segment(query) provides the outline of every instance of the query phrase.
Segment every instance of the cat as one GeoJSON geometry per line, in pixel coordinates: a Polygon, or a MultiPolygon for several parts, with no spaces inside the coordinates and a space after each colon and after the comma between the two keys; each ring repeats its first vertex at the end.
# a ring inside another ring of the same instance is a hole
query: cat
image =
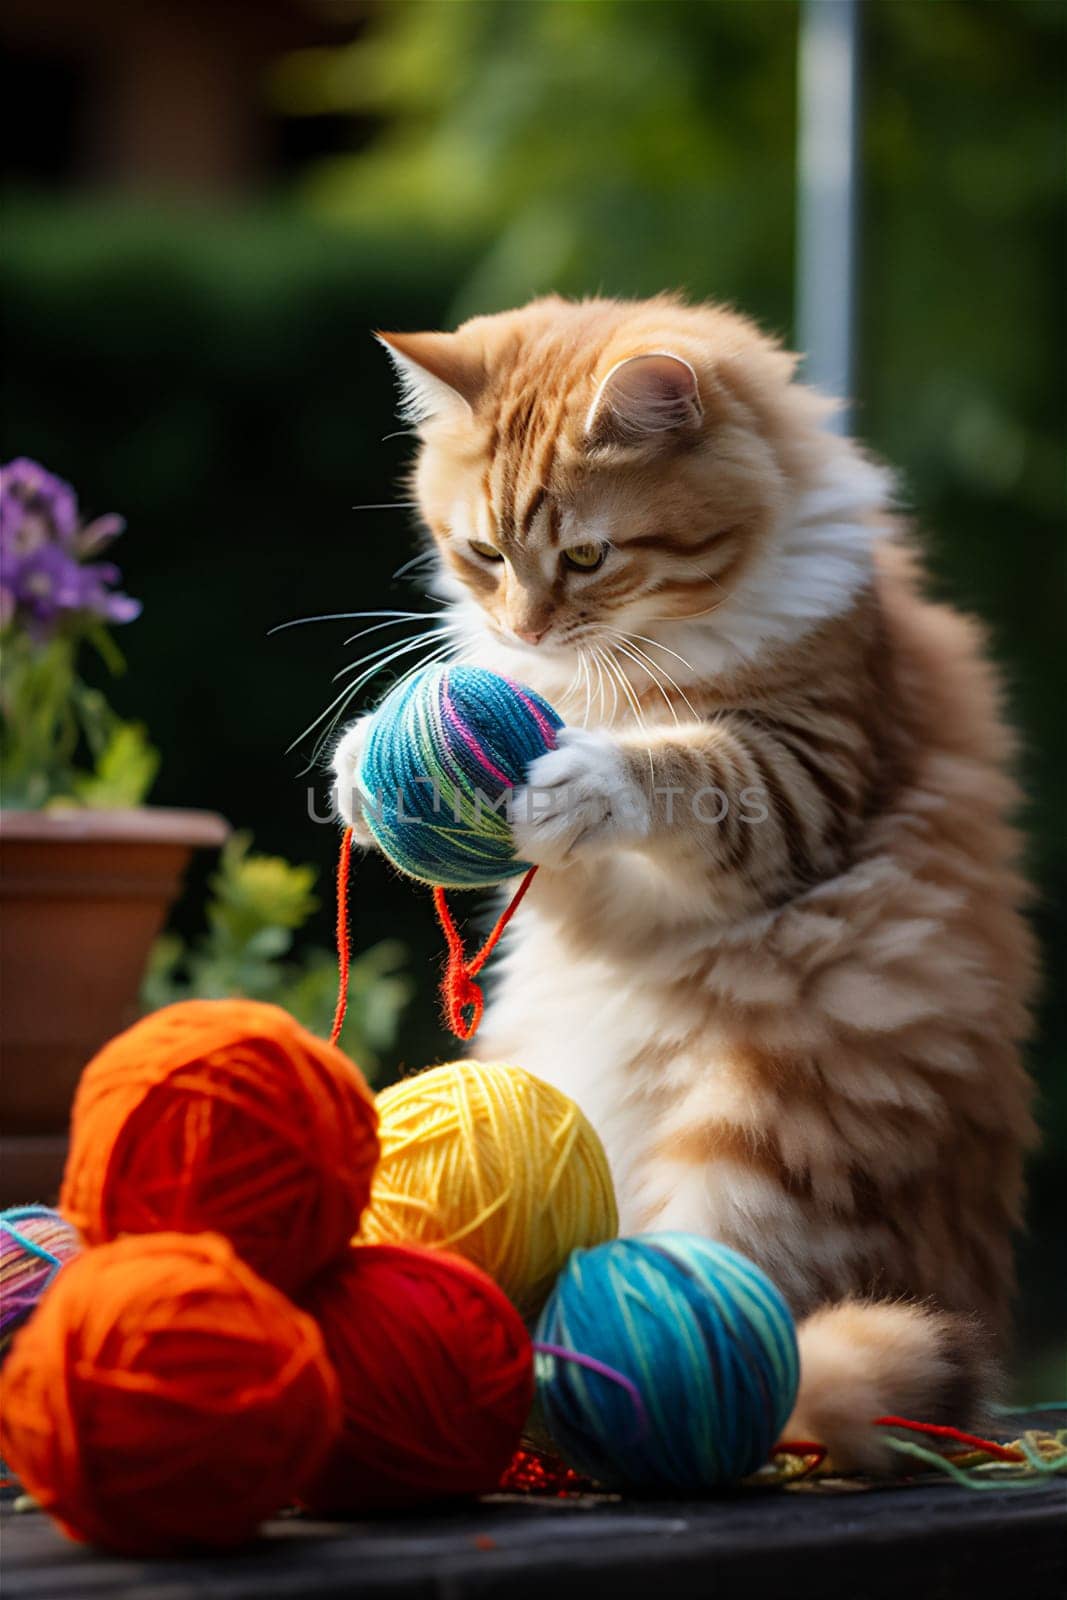
{"type": "MultiPolygon", "coordinates": [[[[1012,1234],[1021,1222],[1024,1153],[1034,1138],[1030,1084],[1020,1059],[1035,969],[1019,860],[1012,744],[982,633],[974,621],[925,597],[920,560],[894,513],[891,475],[831,426],[832,404],[795,380],[796,359],[734,311],[665,295],[643,302],[549,298],[442,333],[380,334],[400,379],[404,415],[420,436],[413,491],[436,550],[436,592],[447,599],[446,650],[540,690],[568,723],[511,805],[518,854],[541,868],[510,930],[476,1048],[480,1057],[515,1062],[573,1095],[603,1137],[617,1186],[623,1232],[691,1229],[744,1251],[778,1283],[796,1315],[803,1377],[789,1435],[823,1440],[838,1468],[883,1471],[894,1459],[873,1418],[888,1413],[966,1424],[988,1396],[1013,1297],[1012,1234]]],[[[333,756],[337,806],[365,844],[355,773],[367,719],[346,730],[333,756]]]]}

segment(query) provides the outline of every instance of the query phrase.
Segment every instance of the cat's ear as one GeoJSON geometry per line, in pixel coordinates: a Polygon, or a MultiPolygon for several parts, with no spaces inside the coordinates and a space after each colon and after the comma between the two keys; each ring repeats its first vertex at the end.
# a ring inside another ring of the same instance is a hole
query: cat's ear
{"type": "Polygon", "coordinates": [[[470,413],[486,381],[483,359],[458,334],[439,332],[395,333],[377,332],[375,336],[391,357],[400,387],[400,413],[404,420],[418,424],[432,417],[454,412],[470,413]]]}
{"type": "Polygon", "coordinates": [[[635,444],[675,431],[692,431],[699,427],[703,414],[697,374],[688,361],[668,352],[659,351],[631,356],[615,364],[600,383],[586,417],[585,434],[592,444],[635,444]]]}

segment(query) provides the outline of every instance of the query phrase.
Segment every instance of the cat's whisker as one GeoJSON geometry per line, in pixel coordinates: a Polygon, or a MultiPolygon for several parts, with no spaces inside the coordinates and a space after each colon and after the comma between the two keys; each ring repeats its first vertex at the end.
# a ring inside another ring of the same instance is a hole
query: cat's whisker
{"type": "Polygon", "coordinates": [[[685,691],[673,676],[660,664],[654,661],[652,657],[629,637],[626,642],[635,653],[659,678],[671,688],[696,720],[701,720],[700,714],[693,705],[685,691]]]}
{"type": "Polygon", "coordinates": [[[392,574],[392,580],[397,580],[416,569],[420,565],[428,563],[437,559],[437,550],[431,549],[417,554],[402,565],[392,574]]]}
{"type": "Polygon", "coordinates": [[[399,639],[394,638],[363,653],[354,661],[343,665],[334,675],[335,682],[361,669],[379,657],[388,655],[392,652],[420,642],[431,643],[439,630],[433,630],[422,630],[413,634],[408,634],[399,639]]]}
{"type": "Polygon", "coordinates": [[[723,598],[711,606],[699,611],[672,615],[654,616],[648,618],[649,621],[675,623],[696,620],[708,616],[721,607],[729,597],[725,592],[723,598]]]}
{"type": "Polygon", "coordinates": [[[621,669],[620,665],[608,649],[604,651],[604,663],[617,687],[621,689],[631,714],[636,721],[640,716],[640,707],[633,692],[632,687],[621,669]]]}
{"type": "Polygon", "coordinates": [[[607,663],[604,658],[604,653],[600,645],[594,645],[593,650],[597,660],[603,670],[605,683],[610,686],[612,694],[612,705],[610,719],[613,724],[618,714],[618,690],[616,682],[607,669],[607,663]]]}
{"type": "Polygon", "coordinates": [[[699,566],[693,561],[679,558],[683,560],[683,564],[687,566],[701,577],[725,594],[726,591],[723,586],[715,576],[699,566]]]}
{"type": "Polygon", "coordinates": [[[560,704],[565,705],[568,701],[575,690],[579,680],[581,669],[580,654],[577,658],[575,670],[565,689],[564,689],[559,697],[560,704]]]}
{"type": "MultiPolygon", "coordinates": [[[[647,670],[653,672],[673,689],[696,720],[702,719],[681,687],[666,669],[660,666],[634,641],[638,636],[618,634],[618,638],[625,638],[630,648],[647,666],[647,670]]],[[[675,723],[678,719],[675,711],[675,723]]]]}
{"type": "MultiPolygon", "coordinates": [[[[576,663],[575,675],[568,687],[568,694],[573,693],[576,699],[580,699],[584,678],[584,666],[582,652],[577,647],[575,651],[576,663]]],[[[574,713],[574,720],[577,720],[579,714],[577,709],[574,713]]]]}
{"type": "Polygon", "coordinates": [[[649,679],[659,693],[672,717],[674,724],[678,725],[679,721],[677,710],[665,688],[652,666],[643,660],[627,645],[617,638],[613,645],[614,649],[622,654],[639,668],[649,679]]]}
{"type": "MultiPolygon", "coordinates": [[[[609,653],[604,656],[606,666],[617,681],[630,707],[639,731],[647,739],[648,731],[639,701],[618,661],[609,653]]],[[[648,756],[651,782],[655,787],[655,771],[653,754],[650,745],[646,752],[648,756]]]]}
{"type": "MultiPolygon", "coordinates": [[[[357,691],[347,685],[334,699],[319,716],[314,719],[286,748],[286,754],[290,753],[309,735],[319,727],[336,707],[340,707],[331,725],[331,729],[342,714],[345,706],[357,691]]],[[[314,756],[312,761],[304,771],[308,771],[314,763],[314,756]]],[[[316,747],[316,752],[321,746],[321,741],[316,747]]],[[[324,737],[329,737],[328,732],[324,737]]]]}
{"type": "Polygon", "coordinates": [[[606,698],[603,669],[601,664],[596,646],[592,645],[590,649],[590,658],[596,673],[597,681],[597,714],[600,721],[606,720],[606,698]]]}
{"type": "Polygon", "coordinates": [[[334,682],[353,673],[364,673],[367,679],[387,667],[392,660],[429,645],[446,635],[454,635],[456,628],[438,628],[430,632],[423,632],[400,641],[392,641],[387,645],[365,654],[356,661],[345,666],[335,675],[334,682]],[[377,661],[373,668],[368,664],[377,661]]]}
{"type": "MultiPolygon", "coordinates": [[[[386,656],[374,668],[343,688],[319,716],[310,723],[286,748],[288,754],[327,719],[336,707],[341,706],[330,727],[334,726],[352,697],[358,693],[363,684],[389,665],[391,660],[408,653],[415,648],[432,643],[434,635],[422,635],[406,641],[399,648],[395,641],[346,668],[342,672],[357,670],[368,660],[380,655],[386,656]]],[[[320,750],[323,741],[319,740],[316,751],[320,750]]],[[[323,739],[330,737],[328,729],[323,739]]],[[[334,680],[341,676],[340,672],[334,680]]]]}
{"type": "MultiPolygon", "coordinates": [[[[369,626],[346,638],[342,643],[346,646],[361,638],[385,628],[399,625],[401,618],[395,617],[369,626]]],[[[440,623],[440,614],[430,614],[408,613],[408,620],[419,620],[423,619],[435,629],[440,623]]]]}
{"type": "Polygon", "coordinates": [[[690,561],[688,565],[703,578],[721,592],[721,598],[711,606],[695,612],[663,616],[653,616],[647,619],[653,622],[678,622],[696,620],[709,615],[723,605],[730,597],[729,591],[711,574],[690,561]]]}
{"type": "Polygon", "coordinates": [[[594,675],[595,664],[591,653],[588,649],[582,652],[585,659],[587,672],[589,716],[593,717],[595,713],[594,693],[595,689],[594,675]]]}
{"type": "Polygon", "coordinates": [[[373,503],[350,506],[352,511],[376,511],[417,509],[418,501],[411,502],[373,503]]]}
{"type": "MultiPolygon", "coordinates": [[[[385,651],[400,643],[419,638],[431,638],[444,631],[457,631],[458,623],[446,623],[441,616],[419,617],[426,625],[406,635],[401,639],[395,638],[377,647],[385,651]]],[[[378,630],[375,626],[348,637],[344,642],[346,645],[378,630]]],[[[368,652],[359,660],[369,660],[374,652],[368,652]]],[[[394,621],[390,626],[398,625],[394,621]]]]}
{"type": "Polygon", "coordinates": [[[412,612],[376,610],[378,611],[356,611],[317,615],[296,619],[292,619],[274,626],[268,630],[267,637],[296,626],[328,621],[391,617],[398,618],[412,618],[428,614],[412,612]]]}
{"type": "Polygon", "coordinates": [[[650,636],[644,636],[626,632],[626,637],[631,641],[636,640],[642,643],[652,645],[672,656],[690,671],[695,672],[693,664],[678,652],[665,645],[660,641],[650,636]]]}
{"type": "Polygon", "coordinates": [[[582,715],[582,726],[587,728],[591,709],[591,703],[592,699],[590,674],[586,655],[579,645],[577,652],[581,674],[581,685],[585,691],[585,705],[582,715]]]}
{"type": "MultiPolygon", "coordinates": [[[[363,686],[389,663],[382,662],[365,679],[347,687],[338,699],[342,701],[331,720],[317,741],[308,764],[302,771],[306,772],[312,770],[346,710],[363,686]]],[[[448,659],[455,651],[455,645],[450,641],[404,671],[393,686],[395,688],[406,682],[417,672],[430,664],[448,659]]],[[[336,699],[323,717],[338,704],[336,699]]]]}

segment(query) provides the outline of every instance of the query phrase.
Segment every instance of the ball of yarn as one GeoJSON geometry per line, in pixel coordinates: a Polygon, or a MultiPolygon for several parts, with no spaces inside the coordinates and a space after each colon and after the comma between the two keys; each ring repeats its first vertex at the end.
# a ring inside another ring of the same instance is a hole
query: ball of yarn
{"type": "Polygon", "coordinates": [[[241,1262],[227,1242],[217,1235],[164,1234],[126,1238],[87,1252],[66,1268],[15,1342],[0,1379],[3,1401],[0,1441],[4,1455],[27,1489],[70,1537],[125,1553],[149,1555],[196,1546],[237,1544],[251,1536],[261,1520],[295,1500],[317,1471],[336,1434],[340,1392],[316,1324],[241,1262]]]}
{"type": "Polygon", "coordinates": [[[60,1199],[61,1210],[94,1246],[124,1233],[217,1231],[228,1238],[242,1257],[272,1283],[292,1293],[345,1248],[359,1224],[377,1154],[376,1119],[372,1096],[357,1068],[337,1049],[313,1036],[277,1007],[250,1001],[185,1001],[150,1015],[108,1043],[86,1067],[74,1101],[70,1149],[60,1199]]]}
{"type": "Polygon", "coordinates": [[[427,667],[399,684],[377,708],[363,750],[358,779],[368,827],[385,855],[402,871],[423,882],[445,887],[485,886],[524,872],[529,864],[517,859],[506,811],[510,791],[523,784],[531,761],[553,748],[561,720],[551,706],[533,691],[483,669],[456,665],[427,667]]]}
{"type": "Polygon", "coordinates": [[[365,1241],[419,1244],[458,1253],[486,1271],[527,1318],[537,1313],[571,1250],[615,1237],[618,1224],[613,1184],[601,1141],[574,1102],[556,1088],[514,1066],[466,1060],[442,1065],[395,1084],[378,1095],[381,1158],[359,1236],[365,1241]]]}
{"type": "Polygon", "coordinates": [[[619,1240],[572,1255],[538,1321],[535,1340],[614,1370],[626,1383],[570,1359],[539,1352],[536,1362],[538,1395],[551,1436],[571,1464],[602,1482],[640,1491],[694,1493],[735,1481],[763,1465],[791,1412],[799,1377],[794,1322],[781,1294],[757,1266],[731,1249],[695,1235],[669,1232],[619,1240]]]}
{"type": "Polygon", "coordinates": [[[79,1253],[81,1247],[77,1231],[57,1210],[41,1205],[25,1205],[0,1211],[0,1358],[5,1352],[15,1333],[36,1307],[62,1267],[79,1253]]]}
{"type": "Polygon", "coordinates": [[[311,1510],[359,1512],[486,1492],[495,1489],[518,1444],[533,1395],[532,1348],[523,1322],[507,1298],[486,1275],[462,1259],[443,1253],[392,1246],[354,1247],[345,1262],[328,1270],[312,1285],[305,1303],[318,1323],[341,1385],[343,1416],[342,1434],[302,1500],[311,1510]]]}

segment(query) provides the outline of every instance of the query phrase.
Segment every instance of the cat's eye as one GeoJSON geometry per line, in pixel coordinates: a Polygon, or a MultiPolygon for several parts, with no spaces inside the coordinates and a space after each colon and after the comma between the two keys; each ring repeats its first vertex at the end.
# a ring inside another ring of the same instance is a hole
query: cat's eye
{"type": "Polygon", "coordinates": [[[607,546],[602,544],[585,544],[572,547],[563,552],[562,557],[565,564],[575,570],[589,572],[597,570],[604,562],[607,552],[607,546]]]}
{"type": "Polygon", "coordinates": [[[497,562],[504,560],[503,553],[488,543],[482,541],[470,540],[470,548],[474,554],[488,561],[497,562]]]}

